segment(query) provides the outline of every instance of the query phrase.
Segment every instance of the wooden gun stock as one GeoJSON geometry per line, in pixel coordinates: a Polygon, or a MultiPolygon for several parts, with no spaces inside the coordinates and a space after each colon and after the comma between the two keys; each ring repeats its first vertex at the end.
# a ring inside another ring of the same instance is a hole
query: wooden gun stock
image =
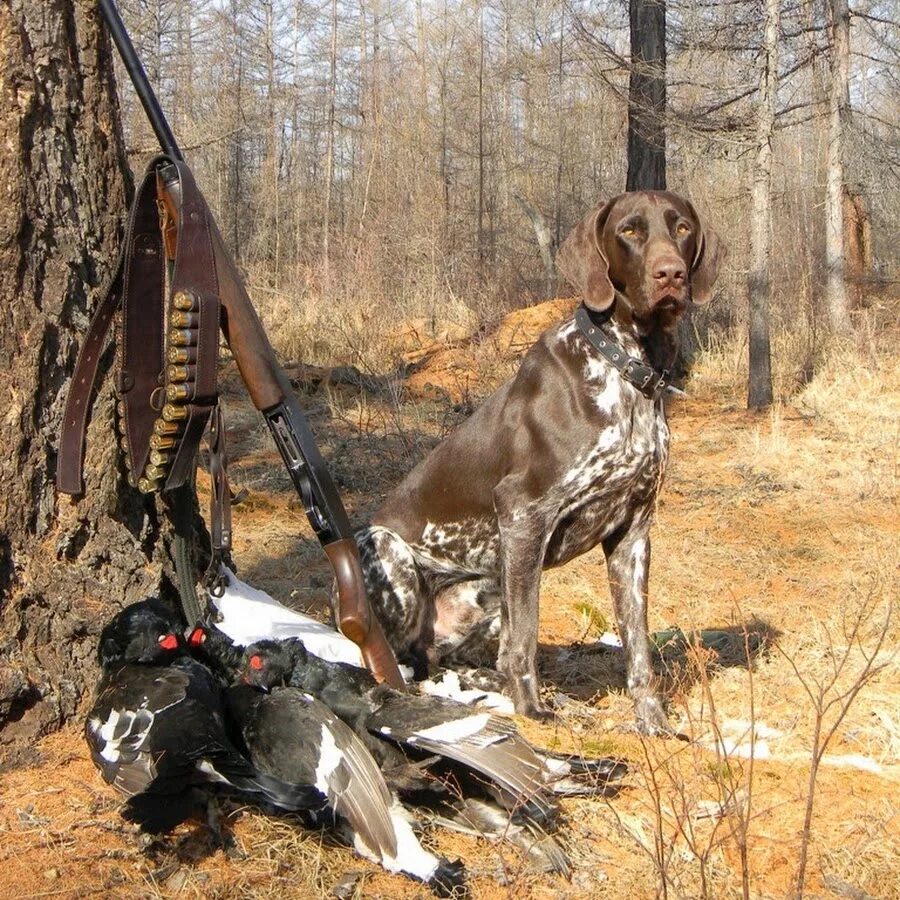
{"type": "Polygon", "coordinates": [[[399,671],[393,651],[388,643],[378,620],[371,616],[361,575],[361,566],[356,541],[348,537],[325,545],[324,549],[334,570],[339,598],[338,623],[342,633],[359,646],[367,666],[376,678],[399,690],[405,690],[405,683],[399,671]]]}

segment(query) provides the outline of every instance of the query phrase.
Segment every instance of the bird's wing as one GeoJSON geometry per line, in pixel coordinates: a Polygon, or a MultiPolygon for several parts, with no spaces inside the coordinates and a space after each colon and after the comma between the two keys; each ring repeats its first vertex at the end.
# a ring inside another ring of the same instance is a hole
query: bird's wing
{"type": "Polygon", "coordinates": [[[158,775],[158,765],[161,754],[155,750],[151,736],[153,727],[159,715],[183,702],[187,694],[190,680],[188,674],[176,669],[141,666],[126,666],[102,678],[96,703],[87,718],[85,731],[92,757],[106,781],[130,796],[146,789],[158,775]]]}
{"type": "Polygon", "coordinates": [[[259,769],[285,781],[304,782],[313,785],[327,797],[328,803],[336,813],[344,817],[361,840],[382,858],[397,855],[397,838],[389,811],[393,799],[378,765],[357,735],[326,706],[311,695],[288,686],[262,696],[256,707],[252,726],[245,729],[245,738],[255,764],[259,769]]]}
{"type": "Polygon", "coordinates": [[[461,798],[446,806],[430,817],[431,823],[461,833],[493,840],[505,840],[521,848],[535,867],[542,871],[556,872],[568,878],[571,874],[571,862],[564,848],[556,837],[547,833],[539,824],[527,818],[512,820],[508,811],[485,801],[472,798],[461,798]]]}
{"type": "Polygon", "coordinates": [[[425,697],[403,694],[391,694],[384,698],[379,708],[367,718],[367,725],[371,731],[397,742],[454,760],[485,776],[501,789],[499,800],[509,809],[519,809],[539,821],[552,821],[558,810],[556,802],[546,789],[542,762],[510,721],[438,697],[425,697]]]}
{"type": "Polygon", "coordinates": [[[592,795],[597,796],[614,796],[618,791],[617,782],[629,771],[626,761],[608,757],[595,758],[559,754],[536,748],[535,753],[542,761],[546,775],[547,786],[555,794],[562,796],[592,795]]]}

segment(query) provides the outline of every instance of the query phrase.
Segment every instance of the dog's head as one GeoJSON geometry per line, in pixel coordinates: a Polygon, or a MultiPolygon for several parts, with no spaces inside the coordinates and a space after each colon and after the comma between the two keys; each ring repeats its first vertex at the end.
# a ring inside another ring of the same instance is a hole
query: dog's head
{"type": "Polygon", "coordinates": [[[691,300],[697,303],[708,302],[724,250],[715,232],[703,226],[692,204],[678,195],[667,191],[626,192],[599,204],[578,223],[563,243],[557,255],[557,265],[564,276],[578,290],[589,309],[600,312],[611,307],[617,293],[625,298],[635,319],[642,322],[658,314],[665,322],[673,323],[691,300]]]}

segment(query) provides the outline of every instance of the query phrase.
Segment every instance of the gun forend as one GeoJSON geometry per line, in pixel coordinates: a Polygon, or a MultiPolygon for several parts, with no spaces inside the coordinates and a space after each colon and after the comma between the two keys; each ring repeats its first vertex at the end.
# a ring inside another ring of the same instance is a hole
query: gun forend
{"type": "Polygon", "coordinates": [[[360,647],[367,666],[376,678],[399,690],[403,690],[405,685],[393,652],[385,637],[379,622],[371,615],[367,600],[357,545],[351,537],[324,544],[324,549],[330,561],[335,574],[338,596],[338,624],[342,633],[360,647]]]}

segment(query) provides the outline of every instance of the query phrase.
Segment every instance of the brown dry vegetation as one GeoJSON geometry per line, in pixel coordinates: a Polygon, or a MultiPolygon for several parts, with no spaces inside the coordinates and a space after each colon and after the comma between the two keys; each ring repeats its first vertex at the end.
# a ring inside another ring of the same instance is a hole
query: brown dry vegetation
{"type": "MultiPolygon", "coordinates": [[[[879,326],[877,303],[857,325],[869,337],[857,346],[818,350],[819,374],[800,389],[808,347],[783,337],[777,345],[779,404],[762,416],[743,411],[744,349],[734,339],[715,344],[699,357],[688,398],[672,401],[673,448],[653,538],[651,630],[729,628],[733,637],[721,656],[701,648],[667,652],[660,666],[674,721],[694,742],[643,740],[622,729],[632,720],[617,652],[596,647],[597,633],[612,628],[604,568],[598,551],[544,576],[541,613],[542,667],[547,688],[570,697],[553,725],[521,724],[535,742],[577,752],[620,754],[634,764],[625,788],[615,799],[566,801],[565,837],[576,868],[572,882],[528,872],[513,849],[444,833],[427,833],[426,841],[446,855],[467,860],[474,897],[740,897],[745,877],[748,896],[780,898],[792,893],[806,811],[816,708],[802,683],[838,678],[826,701],[854,684],[878,644],[891,598],[898,597],[898,475],[900,471],[900,358],[896,331],[879,326]],[[751,669],[741,665],[744,633],[769,638],[751,669]]],[[[422,887],[384,873],[323,838],[249,809],[229,807],[226,823],[236,845],[229,855],[212,848],[203,825],[193,822],[148,847],[117,818],[118,799],[94,771],[76,726],[42,741],[40,766],[5,773],[0,790],[0,897],[313,897],[330,895],[349,873],[359,876],[340,896],[404,898],[424,895],[422,887]]],[[[569,307],[559,302],[513,314],[487,336],[463,341],[448,325],[435,341],[433,323],[411,323],[390,348],[379,345],[379,366],[393,355],[414,365],[407,378],[381,376],[358,388],[297,369],[298,385],[355,519],[361,522],[395,480],[508,371],[536,333],[569,307]]],[[[871,676],[840,722],[819,769],[811,827],[807,895],[900,898],[900,666],[895,651],[900,633],[897,615],[887,627],[871,676]]],[[[228,370],[225,397],[232,430],[233,481],[250,495],[236,510],[237,560],[244,578],[302,609],[322,610],[329,574],[263,428],[228,370]]],[[[825,714],[826,729],[836,720],[834,707],[825,714]]],[[[897,308],[879,313],[889,323],[897,308]]]]}

